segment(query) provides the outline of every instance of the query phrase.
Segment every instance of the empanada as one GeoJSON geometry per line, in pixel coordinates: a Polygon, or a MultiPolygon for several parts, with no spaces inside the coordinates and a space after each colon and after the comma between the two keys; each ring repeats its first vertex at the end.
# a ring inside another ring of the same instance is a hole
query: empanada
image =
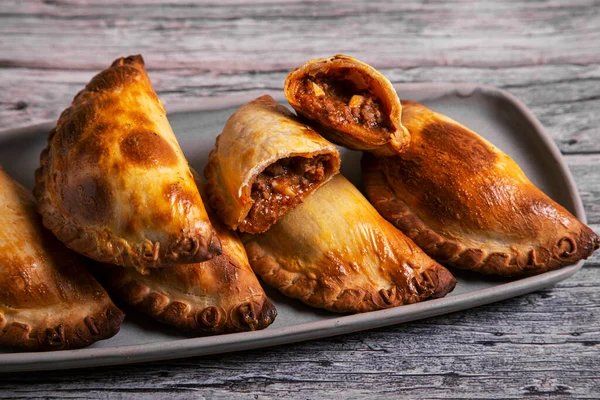
{"type": "Polygon", "coordinates": [[[411,133],[411,145],[402,155],[388,158],[365,154],[362,161],[366,192],[371,201],[381,214],[410,237],[434,259],[455,267],[504,276],[532,275],[565,266],[587,257],[600,245],[596,234],[532,184],[514,161],[491,143],[457,122],[412,101],[403,102],[403,123],[411,133]]]}
{"type": "Polygon", "coordinates": [[[99,340],[110,338],[118,332],[125,315],[113,303],[103,288],[83,267],[81,258],[69,250],[42,226],[41,219],[36,212],[33,197],[26,189],[14,181],[0,167],[0,345],[20,348],[31,351],[73,349],[87,346],[99,340]]]}
{"type": "Polygon", "coordinates": [[[302,201],[339,171],[340,159],[337,148],[307,126],[297,121],[295,116],[285,107],[278,104],[271,96],[263,96],[238,109],[228,120],[216,141],[216,147],[211,151],[209,162],[204,171],[208,183],[206,188],[210,204],[225,224],[232,229],[238,229],[242,232],[257,233],[264,232],[282,216],[302,201]]]}
{"type": "Polygon", "coordinates": [[[449,271],[429,257],[401,232],[380,216],[367,200],[344,176],[338,174],[281,219],[265,233],[257,235],[242,235],[252,268],[268,283],[288,296],[299,299],[310,305],[336,312],[364,312],[407,304],[444,296],[454,288],[456,281],[449,271]]]}
{"type": "Polygon", "coordinates": [[[410,138],[408,133],[401,123],[401,104],[393,86],[382,74],[372,67],[351,57],[339,55],[328,58],[312,60],[290,72],[285,82],[284,89],[287,100],[297,112],[315,123],[319,132],[333,142],[355,150],[365,150],[381,155],[391,155],[399,153],[408,145],[410,138]]]}
{"type": "Polygon", "coordinates": [[[98,272],[104,277],[103,282],[118,295],[138,310],[149,315],[158,321],[172,325],[181,330],[196,334],[234,332],[263,329],[273,322],[277,314],[276,309],[267,297],[251,268],[243,245],[235,233],[224,227],[208,209],[210,218],[222,245],[223,254],[205,262],[186,265],[177,265],[153,269],[145,276],[133,269],[114,266],[107,266],[98,272]]]}
{"type": "Polygon", "coordinates": [[[155,93],[145,70],[142,57],[138,55],[118,59],[107,69],[95,76],[81,92],[76,95],[71,106],[62,113],[55,129],[49,133],[47,148],[41,153],[41,166],[36,173],[36,186],[34,191],[45,226],[70,248],[82,254],[102,262],[137,268],[143,272],[146,268],[178,263],[188,263],[207,260],[220,253],[220,245],[214,233],[185,158],[166,117],[165,109],[155,93]]]}

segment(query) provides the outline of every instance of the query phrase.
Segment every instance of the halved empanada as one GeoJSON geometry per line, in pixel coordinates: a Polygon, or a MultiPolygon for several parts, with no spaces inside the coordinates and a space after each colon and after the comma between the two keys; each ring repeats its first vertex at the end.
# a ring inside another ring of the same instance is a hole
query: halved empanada
{"type": "Polygon", "coordinates": [[[338,175],[315,192],[263,234],[242,236],[253,269],[266,282],[290,297],[297,298],[310,305],[336,312],[363,312],[406,304],[444,296],[454,288],[456,282],[450,272],[430,258],[409,239],[379,215],[363,195],[343,175],[338,175]]]}
{"type": "Polygon", "coordinates": [[[243,245],[235,233],[224,227],[208,209],[211,220],[222,245],[223,254],[205,262],[186,265],[177,265],[153,269],[145,276],[133,269],[114,266],[107,266],[100,272],[106,285],[135,308],[161,322],[172,325],[181,330],[193,333],[217,333],[234,332],[263,329],[270,325],[277,315],[277,311],[264,292],[251,268],[243,245]]]}
{"type": "Polygon", "coordinates": [[[363,160],[364,182],[368,196],[380,213],[415,241],[421,248],[438,261],[460,268],[473,270],[483,273],[507,276],[532,275],[565,266],[587,257],[599,246],[599,239],[591,230],[532,184],[514,161],[495,146],[460,124],[415,102],[403,101],[403,123],[411,132],[411,145],[400,157],[377,157],[365,153],[363,160]]]}
{"type": "Polygon", "coordinates": [[[209,203],[224,223],[232,229],[238,229],[242,232],[257,233],[264,232],[281,217],[334,175],[339,172],[340,160],[337,148],[307,126],[297,121],[295,116],[285,107],[278,104],[271,96],[262,96],[240,108],[230,117],[216,141],[216,147],[210,154],[210,160],[203,173],[208,181],[206,189],[209,203]]]}
{"type": "Polygon", "coordinates": [[[34,191],[45,226],[54,232],[57,237],[73,250],[99,261],[137,268],[142,271],[147,268],[176,263],[187,263],[206,260],[220,253],[220,245],[212,228],[187,163],[166,117],[165,109],[155,93],[145,70],[142,57],[138,55],[118,59],[107,69],[96,75],[74,99],[72,105],[61,114],[56,127],[49,135],[47,148],[41,153],[41,166],[36,173],[36,187],[34,191]]]}
{"type": "Polygon", "coordinates": [[[87,346],[99,340],[110,338],[118,332],[124,315],[113,303],[105,291],[82,265],[82,259],[59,242],[51,233],[43,228],[41,219],[36,212],[33,197],[26,189],[14,181],[0,167],[0,345],[20,348],[31,351],[72,349],[87,346]]]}
{"type": "Polygon", "coordinates": [[[355,150],[365,150],[381,155],[391,155],[399,153],[408,145],[410,138],[408,133],[401,123],[401,104],[393,86],[384,76],[372,67],[351,57],[339,55],[328,58],[312,60],[291,72],[286,79],[284,89],[286,97],[291,106],[301,115],[316,123],[319,132],[333,142],[355,150]]]}

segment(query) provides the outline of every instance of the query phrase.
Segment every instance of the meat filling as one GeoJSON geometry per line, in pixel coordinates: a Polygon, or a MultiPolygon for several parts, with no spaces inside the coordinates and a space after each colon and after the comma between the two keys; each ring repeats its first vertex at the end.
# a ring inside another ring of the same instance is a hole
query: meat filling
{"type": "Polygon", "coordinates": [[[357,124],[367,128],[388,131],[390,124],[389,118],[385,114],[381,101],[377,97],[365,90],[358,90],[354,84],[350,81],[335,79],[325,76],[317,76],[315,77],[305,77],[299,86],[296,95],[302,108],[317,119],[324,123],[328,123],[334,127],[342,127],[347,124],[357,124]]]}
{"type": "Polygon", "coordinates": [[[239,227],[240,231],[254,233],[264,232],[274,223],[291,209],[301,202],[305,195],[321,183],[331,172],[333,168],[329,154],[311,158],[295,157],[282,159],[271,165],[258,175],[252,186],[251,195],[253,204],[246,218],[239,227]]]}

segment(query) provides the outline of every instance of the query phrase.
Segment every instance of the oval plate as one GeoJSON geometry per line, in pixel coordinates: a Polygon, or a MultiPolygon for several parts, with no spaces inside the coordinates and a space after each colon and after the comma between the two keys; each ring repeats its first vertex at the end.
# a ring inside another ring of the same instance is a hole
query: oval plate
{"type": "MultiPolygon", "coordinates": [[[[457,280],[456,289],[445,298],[362,314],[341,316],[306,306],[298,301],[287,298],[267,287],[267,293],[280,313],[273,325],[262,331],[190,338],[167,326],[162,325],[119,304],[129,315],[116,336],[83,349],[53,352],[24,353],[0,349],[0,371],[52,370],[122,364],[197,356],[264,347],[342,334],[420,319],[465,309],[528,293],[554,284],[572,275],[583,266],[583,262],[537,276],[516,280],[489,277],[453,270],[457,280]]],[[[584,222],[585,216],[582,203],[570,173],[553,141],[530,111],[515,97],[497,88],[468,84],[423,83],[396,86],[402,98],[416,100],[462,123],[480,134],[511,156],[538,187],[584,222]]],[[[188,160],[197,171],[202,171],[216,137],[229,116],[238,106],[255,98],[242,96],[233,98],[205,99],[194,104],[169,108],[169,119],[188,160]]],[[[30,188],[33,184],[34,171],[39,166],[39,154],[46,144],[46,137],[53,122],[0,133],[0,162],[11,176],[30,188]]],[[[342,173],[361,189],[359,153],[340,148],[342,155],[342,173]]],[[[282,94],[271,94],[283,101],[282,94]]]]}

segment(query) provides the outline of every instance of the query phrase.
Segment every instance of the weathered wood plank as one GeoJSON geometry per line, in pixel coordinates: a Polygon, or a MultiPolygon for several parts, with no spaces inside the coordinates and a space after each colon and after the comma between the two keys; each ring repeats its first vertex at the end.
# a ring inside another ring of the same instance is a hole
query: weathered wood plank
{"type": "MultiPolygon", "coordinates": [[[[230,4],[206,6],[176,2],[158,7],[140,7],[139,3],[119,8],[119,12],[101,2],[55,2],[9,1],[3,3],[0,15],[0,43],[1,65],[34,68],[33,74],[54,81],[52,70],[38,71],[48,68],[100,70],[117,56],[137,52],[145,53],[151,69],[166,71],[185,69],[175,83],[169,73],[157,75],[156,81],[168,80],[170,85],[157,89],[177,99],[185,100],[242,90],[259,90],[263,87],[281,87],[284,72],[309,58],[344,51],[365,59],[388,72],[394,81],[453,80],[470,80],[510,87],[534,109],[549,128],[553,128],[565,112],[569,118],[566,133],[557,125],[562,140],[575,151],[589,149],[598,142],[591,139],[596,121],[589,121],[590,110],[598,108],[597,44],[600,38],[595,22],[600,12],[593,2],[558,3],[543,1],[518,3],[512,6],[494,3],[474,5],[458,1],[424,6],[414,2],[366,4],[335,2],[328,7],[308,2],[284,2],[280,4],[230,4]],[[527,69],[529,81],[507,82],[513,68],[500,71],[501,78],[494,78],[499,67],[516,60],[515,66],[535,66],[552,62],[595,64],[596,70],[591,76],[567,75],[547,82],[557,71],[527,69]],[[259,81],[246,74],[254,70],[275,72],[259,81]],[[220,75],[233,72],[243,73],[246,82],[239,82],[220,75]],[[553,60],[548,56],[555,53],[564,58],[571,51],[574,60],[553,60]],[[189,84],[190,76],[196,76],[203,84],[189,84]],[[373,41],[365,32],[378,32],[378,40],[373,41]],[[276,44],[268,39],[273,32],[279,32],[276,44]],[[14,37],[21,39],[18,47],[11,44],[14,37]],[[428,76],[414,77],[424,70],[429,71],[428,76]],[[571,36],[576,37],[571,43],[560,43],[571,36]],[[571,80],[585,80],[579,85],[573,85],[571,80]],[[441,65],[454,67],[428,69],[441,65]],[[476,11],[479,18],[469,18],[476,11]],[[305,46],[308,38],[313,45],[305,46]]],[[[27,77],[27,69],[2,72],[1,80],[18,87],[2,87],[3,105],[0,126],[22,125],[49,117],[53,119],[91,74],[77,74],[77,86],[47,85],[45,80],[27,77]],[[58,95],[58,101],[46,101],[56,105],[49,111],[33,114],[35,97],[51,100],[58,95]],[[62,94],[60,88],[73,89],[62,94]]]]}
{"type": "Polygon", "coordinates": [[[570,170],[573,176],[583,203],[584,205],[587,218],[589,224],[600,224],[600,155],[596,154],[594,155],[573,155],[565,157],[570,170]]]}
{"type": "Polygon", "coordinates": [[[145,54],[157,89],[166,102],[192,101],[197,98],[281,88],[286,71],[310,58],[344,52],[366,60],[382,70],[395,82],[438,81],[472,81],[504,87],[523,99],[549,130],[564,152],[600,151],[600,142],[593,136],[597,133],[600,81],[600,54],[597,50],[600,34],[597,25],[600,9],[594,1],[569,2],[539,1],[510,4],[449,1],[430,5],[417,2],[370,3],[334,2],[324,5],[316,2],[240,3],[199,4],[175,2],[150,2],[158,6],[143,7],[149,3],[137,2],[119,7],[119,11],[101,2],[55,1],[40,3],[29,1],[3,1],[0,17],[0,76],[1,83],[0,126],[8,128],[56,118],[72,97],[91,76],[118,56],[138,52],[145,54]],[[20,39],[19,46],[12,46],[13,38],[20,39]],[[378,33],[375,41],[368,32],[378,33]],[[270,39],[276,31],[277,41],[270,39]]]}
{"type": "MultiPolygon", "coordinates": [[[[600,98],[595,94],[600,93],[600,64],[583,66],[571,65],[547,65],[535,67],[517,67],[508,69],[439,67],[432,68],[424,67],[406,69],[394,68],[381,70],[395,83],[403,83],[437,81],[468,81],[503,87],[521,99],[542,122],[563,153],[574,153],[600,151],[599,133],[597,128],[600,124],[600,98]]],[[[73,97],[98,70],[59,70],[5,68],[0,71],[0,127],[5,129],[57,119],[60,112],[69,105],[73,97]]],[[[267,90],[281,90],[289,68],[270,72],[260,72],[252,69],[241,72],[228,73],[219,68],[206,71],[197,69],[157,70],[158,65],[148,62],[151,79],[165,105],[181,103],[192,104],[199,98],[253,93],[258,96],[267,90]]],[[[377,65],[377,55],[370,55],[367,60],[372,59],[377,65]]],[[[107,58],[101,68],[107,67],[111,60],[107,58]]]]}
{"type": "Polygon", "coordinates": [[[516,3],[510,6],[487,2],[476,3],[453,1],[432,5],[410,2],[290,2],[249,4],[239,3],[220,5],[217,1],[209,5],[184,3],[151,7],[130,6],[108,7],[102,2],[85,2],[86,6],[77,5],[78,2],[12,2],[3,5],[2,33],[6,38],[21,37],[21,46],[8,48],[2,57],[11,62],[23,62],[32,65],[52,65],[68,68],[102,62],[107,50],[115,54],[130,53],[132,48],[153,48],[155,60],[170,68],[182,59],[202,54],[202,63],[229,61],[234,65],[260,64],[269,67],[291,63],[298,64],[307,56],[326,55],[340,51],[353,53],[360,57],[370,53],[376,53],[382,64],[401,59],[404,67],[429,65],[494,66],[534,65],[544,63],[598,62],[600,56],[596,49],[600,33],[595,24],[599,12],[594,1],[567,3],[541,1],[516,3]],[[59,41],[61,52],[50,51],[59,41]],[[269,40],[277,31],[277,41],[269,40]],[[377,40],[371,38],[373,32],[377,32],[377,40]],[[265,49],[272,55],[265,59],[265,49]]]}

